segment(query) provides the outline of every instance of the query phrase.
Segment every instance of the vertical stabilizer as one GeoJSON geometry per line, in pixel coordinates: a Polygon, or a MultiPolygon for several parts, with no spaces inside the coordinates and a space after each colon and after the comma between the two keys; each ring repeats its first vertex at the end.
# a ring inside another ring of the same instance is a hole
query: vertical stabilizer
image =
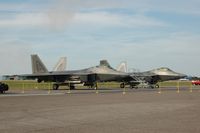
{"type": "Polygon", "coordinates": [[[124,62],[122,62],[118,65],[117,70],[118,71],[123,72],[127,72],[127,64],[125,60],[124,62]]]}
{"type": "Polygon", "coordinates": [[[46,67],[41,60],[38,55],[31,55],[32,67],[32,72],[33,74],[38,73],[44,73],[48,72],[47,68],[46,67]]]}
{"type": "Polygon", "coordinates": [[[111,67],[107,60],[100,60],[100,66],[106,66],[110,68],[111,68],[111,67]]]}
{"type": "Polygon", "coordinates": [[[66,57],[61,57],[58,62],[53,69],[53,71],[65,71],[66,67],[67,61],[66,57]]]}

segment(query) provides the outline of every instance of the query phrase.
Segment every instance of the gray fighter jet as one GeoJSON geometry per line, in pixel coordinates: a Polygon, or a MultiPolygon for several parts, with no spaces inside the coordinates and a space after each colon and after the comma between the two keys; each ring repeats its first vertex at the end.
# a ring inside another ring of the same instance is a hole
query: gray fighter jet
{"type": "Polygon", "coordinates": [[[158,82],[161,82],[171,80],[175,80],[183,78],[187,76],[187,75],[175,72],[168,68],[164,67],[163,67],[161,68],[160,68],[148,71],[142,72],[137,72],[129,73],[130,77],[131,77],[135,80],[131,80],[127,82],[121,84],[120,87],[122,88],[126,86],[124,85],[130,85],[132,89],[133,88],[137,88],[139,84],[144,84],[148,87],[153,88],[159,88],[158,82]]]}
{"type": "Polygon", "coordinates": [[[159,87],[157,83],[163,81],[179,79],[187,76],[173,71],[168,68],[161,68],[149,71],[143,72],[131,73],[123,72],[116,70],[110,66],[108,62],[106,60],[102,60],[100,61],[100,65],[80,70],[64,71],[53,71],[49,72],[43,63],[38,56],[39,55],[31,55],[32,63],[32,68],[33,74],[20,75],[21,78],[26,79],[37,79],[38,82],[54,82],[53,87],[53,89],[58,89],[60,85],[66,85],[70,87],[70,89],[74,89],[76,85],[90,86],[92,88],[97,88],[97,82],[111,82],[109,81],[121,82],[120,87],[123,88],[127,85],[129,85],[133,88],[142,83],[146,83],[150,86],[147,86],[153,88],[155,87],[159,87]]]}
{"type": "Polygon", "coordinates": [[[131,81],[133,80],[129,74],[124,72],[120,72],[112,68],[106,60],[102,60],[100,61],[100,65],[92,67],[85,69],[80,70],[64,71],[53,71],[49,72],[43,63],[38,56],[39,55],[31,55],[32,63],[32,68],[33,74],[29,74],[21,75],[19,76],[23,79],[37,79],[38,82],[43,82],[41,81],[48,82],[54,82],[53,87],[53,89],[59,89],[57,88],[61,85],[66,85],[70,87],[70,89],[74,89],[77,84],[81,85],[88,86],[95,88],[97,88],[97,82],[106,82],[110,81],[125,82],[131,81]]]}

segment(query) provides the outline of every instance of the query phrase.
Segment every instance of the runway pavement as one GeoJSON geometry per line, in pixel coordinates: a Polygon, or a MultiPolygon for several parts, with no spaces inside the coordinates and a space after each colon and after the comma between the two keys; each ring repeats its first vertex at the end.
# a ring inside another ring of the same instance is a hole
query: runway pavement
{"type": "Polygon", "coordinates": [[[11,91],[6,94],[0,96],[0,133],[61,133],[65,132],[70,133],[88,133],[92,132],[99,133],[167,133],[200,133],[200,116],[199,112],[200,108],[200,94],[199,90],[194,90],[191,93],[187,88],[177,93],[176,89],[165,90],[160,93],[156,90],[143,89],[139,90],[127,90],[123,95],[123,91],[118,89],[112,90],[107,90],[101,89],[97,94],[95,90],[75,90],[68,94],[66,90],[52,91],[48,94],[48,90],[42,91],[37,90],[35,91],[22,93],[15,91],[11,91]]]}

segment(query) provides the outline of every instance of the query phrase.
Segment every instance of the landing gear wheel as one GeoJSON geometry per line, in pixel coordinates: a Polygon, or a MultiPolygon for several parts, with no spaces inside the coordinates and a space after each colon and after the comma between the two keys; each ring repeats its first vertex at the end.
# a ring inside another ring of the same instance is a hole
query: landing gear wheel
{"type": "Polygon", "coordinates": [[[156,83],[155,88],[159,88],[159,85],[157,84],[156,83]]]}
{"type": "Polygon", "coordinates": [[[125,83],[121,83],[120,86],[120,88],[125,88],[125,83]]]}
{"type": "Polygon", "coordinates": [[[91,88],[93,88],[95,90],[99,89],[98,88],[97,82],[93,83],[93,84],[91,88]]]}
{"type": "Polygon", "coordinates": [[[75,86],[70,86],[70,90],[74,90],[75,88],[75,86]]]}
{"type": "Polygon", "coordinates": [[[58,84],[53,84],[53,90],[58,90],[59,86],[58,84]]]}

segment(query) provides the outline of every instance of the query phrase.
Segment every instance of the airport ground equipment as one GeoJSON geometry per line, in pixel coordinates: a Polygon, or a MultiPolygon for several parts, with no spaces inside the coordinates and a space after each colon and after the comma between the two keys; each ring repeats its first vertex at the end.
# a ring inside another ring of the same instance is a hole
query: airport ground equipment
{"type": "Polygon", "coordinates": [[[192,85],[200,85],[200,80],[194,80],[190,83],[192,83],[192,85]]]}
{"type": "Polygon", "coordinates": [[[8,91],[9,87],[7,84],[0,82],[0,93],[5,93],[5,91],[8,91]]]}

